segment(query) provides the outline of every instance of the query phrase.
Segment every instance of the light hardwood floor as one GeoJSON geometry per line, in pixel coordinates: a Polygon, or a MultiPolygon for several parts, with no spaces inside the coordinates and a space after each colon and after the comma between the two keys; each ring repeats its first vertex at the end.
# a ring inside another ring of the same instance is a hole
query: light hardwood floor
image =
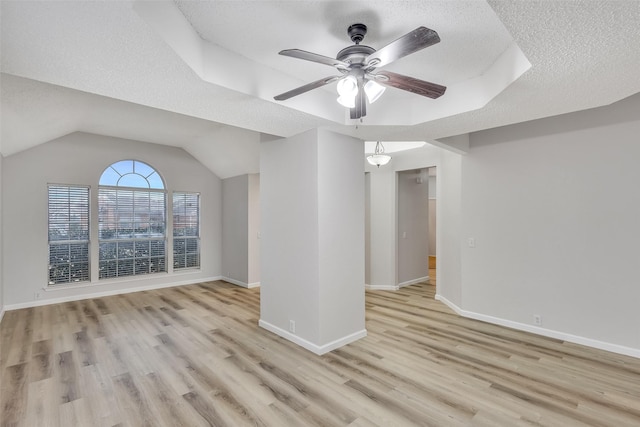
{"type": "Polygon", "coordinates": [[[395,292],[371,291],[366,293],[368,337],[319,357],[258,327],[259,289],[243,289],[220,281],[60,304],[7,312],[1,324],[1,426],[234,426],[255,425],[278,426],[399,426],[420,425],[443,426],[640,426],[640,360],[558,341],[458,317],[434,298],[434,286],[420,283],[395,292]]]}

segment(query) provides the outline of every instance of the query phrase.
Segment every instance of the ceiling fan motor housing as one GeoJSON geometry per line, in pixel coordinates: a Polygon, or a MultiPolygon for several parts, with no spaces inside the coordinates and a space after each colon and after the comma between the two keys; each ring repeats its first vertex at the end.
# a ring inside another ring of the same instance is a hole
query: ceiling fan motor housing
{"type": "Polygon", "coordinates": [[[368,46],[355,44],[343,49],[338,53],[336,59],[354,65],[364,65],[364,59],[376,51],[374,48],[368,46]]]}
{"type": "Polygon", "coordinates": [[[353,43],[358,44],[362,41],[367,32],[367,28],[365,24],[357,23],[349,26],[348,30],[348,34],[350,37],[353,43]]]}

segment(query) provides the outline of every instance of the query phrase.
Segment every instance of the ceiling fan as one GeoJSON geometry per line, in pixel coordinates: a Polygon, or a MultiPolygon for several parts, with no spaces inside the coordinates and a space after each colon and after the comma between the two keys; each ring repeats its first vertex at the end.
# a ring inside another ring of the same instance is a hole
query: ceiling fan
{"type": "Polygon", "coordinates": [[[350,109],[350,119],[358,119],[366,115],[366,99],[371,103],[378,99],[387,86],[407,91],[434,99],[439,97],[445,93],[446,87],[441,85],[387,71],[377,69],[419,50],[440,42],[437,32],[425,27],[419,27],[378,50],[371,47],[360,44],[367,32],[366,24],[357,23],[350,26],[347,32],[354,44],[343,49],[333,58],[298,49],[282,50],[279,54],[335,67],[342,75],[326,77],[273,97],[278,101],[285,100],[336,81],[338,81],[338,102],[350,109]]]}

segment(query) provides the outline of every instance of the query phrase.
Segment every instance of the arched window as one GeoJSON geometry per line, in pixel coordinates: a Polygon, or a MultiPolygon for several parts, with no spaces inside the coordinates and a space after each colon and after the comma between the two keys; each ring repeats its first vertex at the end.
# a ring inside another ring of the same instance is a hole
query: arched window
{"type": "Polygon", "coordinates": [[[107,167],[100,177],[98,206],[99,218],[99,279],[163,272],[166,272],[166,198],[164,182],[156,170],[143,162],[132,160],[122,160],[107,167]]]}

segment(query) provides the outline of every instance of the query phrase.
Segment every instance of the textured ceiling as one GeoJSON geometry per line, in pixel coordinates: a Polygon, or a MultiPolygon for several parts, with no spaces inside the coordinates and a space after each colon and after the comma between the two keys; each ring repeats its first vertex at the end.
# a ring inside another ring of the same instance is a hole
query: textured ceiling
{"type": "MultiPolygon", "coordinates": [[[[402,59],[384,68],[389,70],[439,82],[447,86],[482,74],[508,48],[512,39],[493,11],[485,2],[473,1],[449,3],[417,1],[397,2],[386,1],[346,2],[204,2],[179,0],[175,3],[201,38],[257,62],[295,77],[303,76],[304,80],[313,81],[333,73],[330,67],[275,55],[280,49],[297,48],[333,57],[343,48],[351,44],[346,29],[355,22],[364,22],[369,28],[362,44],[379,48],[419,26],[425,26],[438,31],[442,41],[432,47],[402,59]]],[[[412,95],[397,91],[406,97],[412,95]]]]}
{"type": "Polygon", "coordinates": [[[373,2],[297,1],[134,2],[124,1],[1,1],[0,6],[2,132],[0,150],[6,156],[77,130],[184,147],[221,177],[257,171],[260,133],[289,136],[318,126],[367,140],[428,140],[605,105],[640,91],[640,1],[441,1],[373,2]],[[442,42],[389,65],[388,69],[460,89],[452,92],[448,104],[390,90],[370,109],[370,114],[357,126],[344,119],[344,112],[335,102],[334,86],[310,92],[284,104],[272,101],[273,95],[332,73],[331,68],[277,55],[281,49],[298,48],[331,56],[350,43],[344,29],[357,20],[371,27],[364,43],[378,48],[422,24],[439,32],[442,42]],[[455,114],[450,103],[462,99],[464,85],[492,73],[508,79],[505,70],[494,72],[496,64],[515,44],[532,66],[504,90],[485,83],[486,101],[476,97],[478,88],[468,91],[472,107],[455,114]],[[203,45],[207,56],[193,47],[203,45]]]}

